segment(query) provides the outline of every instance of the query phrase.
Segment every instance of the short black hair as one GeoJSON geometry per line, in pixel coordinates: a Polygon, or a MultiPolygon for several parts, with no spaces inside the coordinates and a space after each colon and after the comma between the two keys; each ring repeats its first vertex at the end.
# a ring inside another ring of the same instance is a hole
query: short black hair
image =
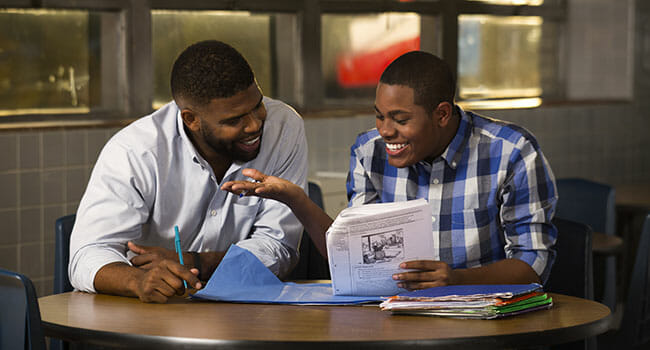
{"type": "Polygon", "coordinates": [[[236,49],[225,43],[214,40],[208,40],[195,43],[185,49],[176,60],[173,66],[171,76],[171,90],[173,98],[177,103],[181,100],[200,105],[207,105],[212,99],[231,97],[237,93],[250,87],[255,81],[254,73],[246,60],[236,49]]]}
{"type": "Polygon", "coordinates": [[[411,51],[400,56],[390,63],[390,65],[385,69],[380,78],[380,83],[391,85],[401,85],[411,87],[414,91],[414,103],[423,107],[430,115],[435,109],[439,103],[444,102],[454,103],[456,84],[455,79],[448,65],[440,58],[432,54],[421,51],[411,51]]]}

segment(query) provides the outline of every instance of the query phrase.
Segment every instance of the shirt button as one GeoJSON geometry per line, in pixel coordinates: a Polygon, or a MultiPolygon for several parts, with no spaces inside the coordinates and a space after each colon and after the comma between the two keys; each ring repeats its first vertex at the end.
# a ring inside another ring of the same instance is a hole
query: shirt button
{"type": "Polygon", "coordinates": [[[210,214],[212,215],[210,216],[216,216],[217,212],[216,210],[211,210],[210,214]]]}
{"type": "Polygon", "coordinates": [[[432,217],[432,222],[435,222],[436,220],[436,218],[434,217],[432,217]]]}
{"type": "Polygon", "coordinates": [[[457,165],[457,164],[455,161],[451,163],[451,164],[454,169],[457,165]]]}
{"type": "Polygon", "coordinates": [[[439,182],[439,180],[438,179],[434,179],[433,182],[434,184],[438,184],[439,182]]]}

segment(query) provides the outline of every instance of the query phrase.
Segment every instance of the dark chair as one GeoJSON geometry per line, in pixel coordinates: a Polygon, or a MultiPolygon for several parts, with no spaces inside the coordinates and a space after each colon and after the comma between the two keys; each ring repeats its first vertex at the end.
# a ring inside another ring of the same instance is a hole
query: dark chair
{"type": "MultiPolygon", "coordinates": [[[[76,216],[75,214],[72,214],[58,218],[55,223],[55,254],[54,277],[54,282],[53,293],[56,294],[72,291],[73,288],[70,282],[68,272],[70,239],[76,216]]],[[[50,350],[65,350],[69,348],[68,343],[58,339],[50,339],[50,350]]]]}
{"type": "MultiPolygon", "coordinates": [[[[614,236],[616,223],[615,190],[612,186],[580,178],[565,178],[556,180],[559,195],[559,199],[556,210],[555,217],[566,219],[589,225],[594,231],[614,236]]],[[[595,255],[594,260],[594,299],[606,305],[614,312],[616,308],[617,299],[616,294],[617,283],[616,270],[616,257],[595,255]]]]}
{"type": "MultiPolygon", "coordinates": [[[[299,249],[300,255],[300,259],[297,265],[291,273],[286,279],[290,280],[311,279],[330,279],[329,266],[327,260],[321,255],[311,239],[308,233],[304,231],[299,249]]],[[[322,209],[324,208],[321,188],[316,183],[310,182],[308,184],[308,194],[311,200],[315,203],[322,209]]]]}
{"type": "Polygon", "coordinates": [[[1,269],[0,271],[0,349],[24,349],[37,350],[46,349],[44,334],[42,330],[40,312],[36,293],[33,284],[29,278],[21,274],[1,269]]]}
{"type": "MultiPolygon", "coordinates": [[[[557,255],[549,277],[545,285],[546,291],[593,300],[594,296],[593,283],[592,248],[592,231],[590,227],[584,224],[554,217],[553,222],[559,232],[555,248],[557,255]]],[[[550,347],[554,350],[592,349],[596,349],[596,338],[590,338],[586,340],[550,347]]]]}
{"type": "Polygon", "coordinates": [[[603,335],[598,338],[598,346],[599,350],[616,349],[650,349],[650,270],[649,266],[650,252],[650,213],[645,217],[630,281],[627,298],[622,316],[621,327],[617,330],[611,331],[603,335]]]}
{"type": "Polygon", "coordinates": [[[593,300],[593,292],[592,239],[592,231],[590,227],[584,224],[554,217],[553,222],[558,231],[558,236],[555,248],[557,255],[550,275],[545,285],[547,291],[593,300]]]}
{"type": "Polygon", "coordinates": [[[74,213],[57,219],[55,223],[55,256],[54,279],[54,286],[53,291],[55,295],[74,290],[69,280],[68,271],[69,255],[70,237],[74,224],[76,216],[74,213]]]}

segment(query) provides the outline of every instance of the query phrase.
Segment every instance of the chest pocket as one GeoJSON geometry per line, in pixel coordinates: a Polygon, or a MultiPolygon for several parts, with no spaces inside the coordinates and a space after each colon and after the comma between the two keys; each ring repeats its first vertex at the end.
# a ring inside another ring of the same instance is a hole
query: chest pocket
{"type": "Polygon", "coordinates": [[[454,230],[480,229],[488,226],[492,223],[498,220],[498,206],[490,206],[486,208],[462,210],[451,214],[451,229],[454,230]]]}
{"type": "Polygon", "coordinates": [[[250,234],[256,221],[256,218],[261,202],[259,197],[245,197],[239,199],[233,203],[232,227],[239,237],[239,240],[247,238],[250,234]]]}

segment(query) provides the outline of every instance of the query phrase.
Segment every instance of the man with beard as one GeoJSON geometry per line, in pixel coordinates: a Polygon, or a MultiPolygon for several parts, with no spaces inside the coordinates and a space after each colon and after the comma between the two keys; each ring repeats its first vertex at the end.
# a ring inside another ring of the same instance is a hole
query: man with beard
{"type": "Polygon", "coordinates": [[[272,271],[279,276],[287,274],[296,262],[302,227],[288,207],[275,201],[256,197],[242,197],[219,189],[225,181],[244,180],[241,169],[251,167],[287,179],[305,188],[307,172],[307,149],[302,119],[292,108],[279,101],[264,97],[246,60],[232,47],[219,41],[204,41],[192,45],[183,51],[174,64],[171,76],[171,88],[174,101],[127,126],[108,141],[98,159],[79,207],[71,239],[69,273],[72,284],[77,290],[137,297],[146,302],[166,302],[168,297],[185,293],[184,283],[199,290],[220,262],[229,246],[235,244],[252,252],[272,271]],[[174,249],[175,226],[179,228],[185,265],[181,265],[174,249]]]}

